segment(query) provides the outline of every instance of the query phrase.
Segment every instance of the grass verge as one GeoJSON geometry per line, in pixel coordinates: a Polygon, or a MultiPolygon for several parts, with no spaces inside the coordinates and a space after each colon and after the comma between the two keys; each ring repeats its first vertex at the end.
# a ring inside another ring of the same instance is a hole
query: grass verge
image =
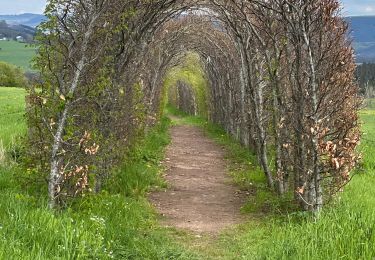
{"type": "MultiPolygon", "coordinates": [[[[145,140],[137,145],[126,162],[115,172],[114,181],[108,183],[102,193],[95,195],[89,195],[76,201],[72,207],[62,212],[51,212],[47,207],[47,201],[45,196],[30,189],[24,189],[22,181],[16,176],[23,176],[26,171],[16,164],[5,164],[0,166],[0,259],[127,259],[194,259],[195,255],[182,248],[168,235],[169,231],[159,226],[156,213],[145,196],[151,187],[164,185],[159,174],[162,170],[160,162],[164,154],[164,148],[169,142],[168,130],[170,121],[164,118],[160,124],[150,131],[145,140]]],[[[5,124],[18,119],[17,113],[13,113],[13,117],[8,118],[5,124]]],[[[0,140],[7,140],[8,135],[0,135],[0,140]]],[[[18,105],[18,109],[22,109],[22,105],[18,105]]]]}

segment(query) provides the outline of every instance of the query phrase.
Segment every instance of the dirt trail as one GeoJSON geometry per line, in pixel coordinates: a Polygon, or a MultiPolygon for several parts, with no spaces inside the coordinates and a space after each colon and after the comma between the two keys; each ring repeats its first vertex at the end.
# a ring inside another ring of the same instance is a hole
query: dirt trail
{"type": "Polygon", "coordinates": [[[174,126],[171,130],[172,142],[167,150],[165,164],[167,167],[166,178],[170,187],[165,191],[154,192],[150,196],[151,201],[156,207],[162,216],[164,225],[189,230],[200,233],[210,233],[214,234],[232,225],[240,222],[243,218],[240,213],[240,208],[244,204],[245,196],[235,186],[231,184],[231,180],[227,173],[227,166],[224,158],[225,150],[204,135],[203,131],[198,128],[190,126],[183,125],[181,126],[174,126]]]}

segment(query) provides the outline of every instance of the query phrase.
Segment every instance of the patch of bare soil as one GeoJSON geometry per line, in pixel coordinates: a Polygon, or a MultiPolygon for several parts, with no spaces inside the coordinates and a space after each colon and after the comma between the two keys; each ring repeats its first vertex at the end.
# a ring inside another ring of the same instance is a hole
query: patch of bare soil
{"type": "Polygon", "coordinates": [[[231,179],[228,175],[226,159],[224,158],[225,152],[221,147],[205,136],[202,130],[196,127],[183,125],[181,126],[174,126],[171,130],[172,142],[167,150],[165,162],[167,169],[165,177],[170,187],[164,191],[153,192],[150,196],[151,201],[158,211],[163,217],[162,223],[167,226],[188,230],[200,233],[207,233],[216,234],[226,228],[239,223],[244,219],[239,210],[245,201],[245,195],[232,183],[231,179]]]}

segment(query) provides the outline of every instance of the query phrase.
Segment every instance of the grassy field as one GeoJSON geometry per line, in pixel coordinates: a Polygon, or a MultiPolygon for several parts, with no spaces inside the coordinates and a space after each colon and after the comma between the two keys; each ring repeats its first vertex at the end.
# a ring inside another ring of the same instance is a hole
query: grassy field
{"type": "MultiPolygon", "coordinates": [[[[109,183],[101,195],[89,196],[77,201],[69,210],[55,214],[47,210],[45,192],[39,193],[32,189],[33,183],[24,176],[30,174],[28,170],[14,164],[0,164],[0,259],[315,259],[374,259],[375,252],[375,158],[371,155],[375,154],[375,110],[366,110],[362,112],[364,136],[361,148],[364,155],[363,163],[339,200],[327,207],[321,214],[319,220],[312,219],[309,215],[302,213],[280,214],[278,210],[282,202],[274,200],[264,187],[264,178],[254,162],[256,158],[230,138],[218,127],[208,123],[202,118],[184,116],[173,124],[191,124],[204,128],[208,135],[226,148],[234,180],[241,185],[251,182],[257,194],[249,197],[248,206],[244,206],[244,214],[251,216],[249,221],[214,238],[205,236],[200,237],[171,229],[161,228],[158,223],[158,217],[147,200],[147,193],[152,187],[165,185],[160,177],[163,170],[158,162],[163,158],[164,148],[169,142],[168,129],[171,121],[163,119],[160,125],[153,130],[144,141],[135,148],[136,152],[115,173],[117,182],[109,183]],[[266,204],[269,211],[258,211],[266,204]]],[[[0,88],[0,114],[10,114],[6,117],[0,116],[0,139],[7,143],[11,141],[10,135],[21,134],[25,131],[22,115],[24,104],[24,91],[17,89],[0,88]]],[[[47,185],[42,179],[41,186],[47,185]]],[[[177,113],[170,108],[169,113],[177,113]]]]}
{"type": "Polygon", "coordinates": [[[0,151],[0,157],[3,157],[3,150],[10,147],[17,136],[24,135],[26,127],[24,118],[25,108],[25,90],[18,88],[8,88],[0,87],[0,151]]]}
{"type": "Polygon", "coordinates": [[[20,43],[15,41],[0,41],[0,61],[3,61],[14,65],[20,67],[24,70],[27,71],[31,70],[30,65],[31,60],[35,55],[35,51],[36,51],[34,47],[31,47],[24,43],[20,43]]]}

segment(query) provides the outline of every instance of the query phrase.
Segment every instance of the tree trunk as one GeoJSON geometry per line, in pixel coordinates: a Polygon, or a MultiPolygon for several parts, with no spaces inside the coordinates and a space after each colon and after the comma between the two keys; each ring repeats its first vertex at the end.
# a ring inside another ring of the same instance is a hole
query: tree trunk
{"type": "MultiPolygon", "coordinates": [[[[51,209],[55,208],[57,205],[57,201],[61,187],[60,187],[62,175],[60,172],[61,163],[62,159],[58,154],[61,147],[62,142],[62,138],[66,124],[67,119],[72,101],[68,99],[65,104],[65,107],[57,124],[57,130],[54,139],[52,147],[51,158],[51,166],[50,171],[48,188],[49,202],[48,204],[51,209]]],[[[81,75],[84,68],[86,64],[86,52],[88,47],[88,43],[91,36],[93,32],[93,27],[95,22],[98,17],[98,13],[91,18],[91,19],[86,32],[85,31],[81,51],[81,57],[77,65],[73,79],[68,92],[68,96],[73,97],[78,86],[81,75]]]]}

